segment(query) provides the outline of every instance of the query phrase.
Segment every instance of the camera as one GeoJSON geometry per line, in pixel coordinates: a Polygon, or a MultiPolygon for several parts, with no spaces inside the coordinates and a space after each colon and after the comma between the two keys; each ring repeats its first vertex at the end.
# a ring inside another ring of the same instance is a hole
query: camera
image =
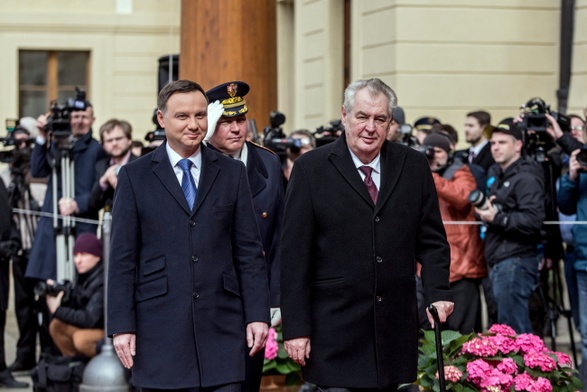
{"type": "Polygon", "coordinates": [[[287,138],[281,127],[285,122],[286,118],[283,113],[276,111],[272,111],[269,115],[269,119],[270,125],[265,127],[263,131],[263,145],[275,152],[283,158],[288,147],[301,147],[301,142],[290,138],[287,138]]]}
{"type": "Polygon", "coordinates": [[[433,146],[421,145],[419,146],[418,146],[417,150],[422,153],[426,156],[428,160],[430,160],[434,159],[435,155],[435,151],[433,146]]]}
{"type": "Polygon", "coordinates": [[[418,147],[419,143],[416,137],[411,134],[413,129],[411,125],[407,124],[403,124],[399,126],[398,132],[400,136],[397,142],[406,146],[414,148],[418,147]]]}
{"type": "Polygon", "coordinates": [[[546,116],[546,114],[550,114],[557,121],[563,132],[570,132],[570,119],[566,116],[550,110],[550,106],[545,103],[541,98],[533,98],[520,107],[524,112],[523,120],[521,125],[524,129],[531,130],[535,132],[545,132],[550,125],[546,116]]]}
{"type": "Polygon", "coordinates": [[[337,140],[341,133],[344,132],[344,127],[342,124],[341,120],[334,120],[329,122],[330,126],[328,127],[321,126],[317,128],[314,133],[316,140],[316,146],[319,147],[337,140]]]}
{"type": "Polygon", "coordinates": [[[30,133],[20,125],[18,119],[5,119],[7,136],[0,139],[5,147],[14,146],[12,149],[0,151],[0,162],[9,164],[13,167],[19,167],[28,165],[32,151],[32,145],[35,139],[31,137],[23,138],[16,138],[15,134],[20,131],[26,132],[27,136],[30,133]],[[24,146],[20,147],[23,142],[24,146]]]}
{"type": "Polygon", "coordinates": [[[56,282],[51,285],[44,281],[40,281],[35,285],[34,290],[34,294],[37,296],[55,296],[61,292],[64,292],[64,300],[69,297],[70,294],[73,289],[73,283],[67,280],[56,282]]]}
{"type": "Polygon", "coordinates": [[[582,147],[579,152],[576,156],[577,161],[582,167],[587,168],[587,149],[586,147],[582,147]]]}
{"type": "Polygon", "coordinates": [[[481,210],[488,210],[493,206],[496,210],[498,212],[502,211],[502,205],[495,203],[492,204],[483,192],[477,189],[476,190],[471,191],[468,197],[469,202],[475,207],[481,210]]]}
{"type": "Polygon", "coordinates": [[[71,113],[75,111],[83,111],[87,109],[88,103],[86,100],[86,92],[78,87],[75,87],[76,93],[75,98],[70,98],[65,102],[59,102],[55,100],[51,102],[50,113],[47,123],[44,127],[44,129],[52,134],[58,141],[58,147],[70,149],[72,144],[70,136],[72,135],[70,120],[71,113]]]}

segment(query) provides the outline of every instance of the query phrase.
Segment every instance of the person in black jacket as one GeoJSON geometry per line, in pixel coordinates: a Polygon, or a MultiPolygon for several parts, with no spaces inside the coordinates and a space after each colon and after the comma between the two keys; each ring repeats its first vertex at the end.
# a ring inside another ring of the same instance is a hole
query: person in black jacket
{"type": "Polygon", "coordinates": [[[497,323],[509,325],[518,333],[533,333],[529,310],[529,300],[533,290],[538,282],[539,272],[539,263],[537,251],[538,244],[541,240],[541,229],[545,216],[544,197],[545,199],[544,175],[541,167],[536,161],[522,157],[523,135],[518,127],[504,128],[494,128],[491,140],[491,152],[497,164],[491,167],[488,174],[488,185],[489,203],[474,209],[487,228],[485,239],[485,254],[487,261],[492,268],[490,274],[493,293],[497,306],[497,323]]]}
{"type": "MultiPolygon", "coordinates": [[[[83,233],[77,238],[73,249],[75,266],[78,274],[76,283],[69,293],[65,289],[54,296],[46,294],[46,302],[52,317],[49,327],[50,334],[63,356],[76,356],[80,355],[90,358],[96,355],[96,346],[99,341],[104,338],[104,278],[103,265],[101,261],[102,255],[102,243],[93,233],[83,233]]],[[[56,284],[51,280],[47,280],[48,285],[56,284]]]]}

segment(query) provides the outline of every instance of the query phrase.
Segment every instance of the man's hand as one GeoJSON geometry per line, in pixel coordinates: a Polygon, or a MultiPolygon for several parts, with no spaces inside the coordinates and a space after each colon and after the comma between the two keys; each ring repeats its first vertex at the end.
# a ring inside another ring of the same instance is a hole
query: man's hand
{"type": "Polygon", "coordinates": [[[560,126],[556,120],[553,116],[547,113],[545,113],[545,117],[546,117],[550,125],[546,130],[552,137],[556,140],[563,136],[563,132],[560,126]]]}
{"type": "Polygon", "coordinates": [[[271,323],[271,327],[274,327],[280,324],[282,320],[280,308],[278,307],[276,308],[271,308],[270,311],[271,323]]]}
{"type": "Polygon", "coordinates": [[[216,124],[224,112],[224,106],[218,101],[213,102],[208,105],[207,115],[208,125],[208,130],[204,140],[207,141],[211,138],[215,131],[216,124]]]}
{"type": "MultiPolygon", "coordinates": [[[[452,313],[454,309],[454,303],[447,301],[438,301],[431,304],[436,308],[438,312],[439,320],[441,323],[445,322],[452,313]]],[[[427,307],[426,311],[427,317],[433,329],[434,327],[434,320],[427,307]]]]}
{"type": "Polygon", "coordinates": [[[136,354],[136,335],[132,333],[124,333],[122,334],[115,334],[113,338],[113,344],[115,351],[121,362],[125,368],[130,369],[133,365],[133,358],[136,354]]]}
{"type": "Polygon", "coordinates": [[[284,347],[289,357],[302,366],[305,366],[306,362],[306,359],[308,359],[311,351],[310,337],[302,337],[284,341],[284,347]]]}
{"type": "Polygon", "coordinates": [[[105,172],[102,176],[99,181],[99,183],[102,188],[103,189],[107,189],[108,187],[109,186],[115,189],[117,185],[117,172],[120,167],[120,165],[114,164],[116,165],[111,165],[105,172]]]}
{"type": "Polygon", "coordinates": [[[60,214],[66,216],[73,215],[79,212],[78,206],[76,201],[74,199],[70,198],[61,198],[58,203],[60,214]]]}
{"type": "Polygon", "coordinates": [[[581,166],[577,160],[577,155],[579,154],[580,150],[579,148],[571,153],[569,163],[569,170],[568,174],[570,180],[575,181],[578,179],[579,175],[580,172],[585,169],[581,166]]]}
{"type": "Polygon", "coordinates": [[[252,357],[260,350],[265,346],[268,334],[268,325],[263,322],[252,322],[247,325],[246,332],[247,344],[250,349],[249,355],[252,357]]]}
{"type": "MultiPolygon", "coordinates": [[[[54,314],[61,304],[62,300],[64,296],[64,291],[59,291],[56,296],[47,295],[45,296],[46,302],[48,309],[51,314],[54,314]]],[[[47,284],[47,285],[51,286],[55,284],[55,282],[51,279],[46,280],[47,284]]]]}
{"type": "Polygon", "coordinates": [[[37,117],[37,123],[38,135],[41,137],[46,138],[48,133],[45,129],[45,127],[48,123],[49,113],[45,114],[43,114],[37,117]]]}

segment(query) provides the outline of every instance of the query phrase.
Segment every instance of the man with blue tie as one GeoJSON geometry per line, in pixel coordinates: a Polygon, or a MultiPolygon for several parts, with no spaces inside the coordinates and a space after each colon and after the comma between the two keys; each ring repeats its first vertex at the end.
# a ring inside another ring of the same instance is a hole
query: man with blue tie
{"type": "Polygon", "coordinates": [[[132,369],[132,383],[146,391],[168,390],[210,392],[239,392],[245,371],[244,360],[247,345],[250,356],[262,349],[266,341],[269,319],[269,293],[262,246],[255,219],[245,167],[241,162],[222,155],[201,144],[207,130],[207,100],[204,90],[195,82],[180,79],[165,86],[159,93],[157,119],[166,132],[167,141],[154,151],[120,169],[113,211],[111,255],[108,286],[108,334],[113,337],[114,347],[124,367],[132,369]]]}

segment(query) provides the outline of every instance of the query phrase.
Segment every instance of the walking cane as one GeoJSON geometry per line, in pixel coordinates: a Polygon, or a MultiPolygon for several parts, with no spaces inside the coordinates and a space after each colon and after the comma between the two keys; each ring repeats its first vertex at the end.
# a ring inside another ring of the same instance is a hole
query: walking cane
{"type": "Polygon", "coordinates": [[[432,316],[434,320],[434,325],[436,345],[437,362],[438,370],[439,386],[441,392],[446,392],[443,357],[443,350],[441,337],[441,333],[440,322],[438,312],[435,306],[431,304],[428,309],[432,316]]]}

